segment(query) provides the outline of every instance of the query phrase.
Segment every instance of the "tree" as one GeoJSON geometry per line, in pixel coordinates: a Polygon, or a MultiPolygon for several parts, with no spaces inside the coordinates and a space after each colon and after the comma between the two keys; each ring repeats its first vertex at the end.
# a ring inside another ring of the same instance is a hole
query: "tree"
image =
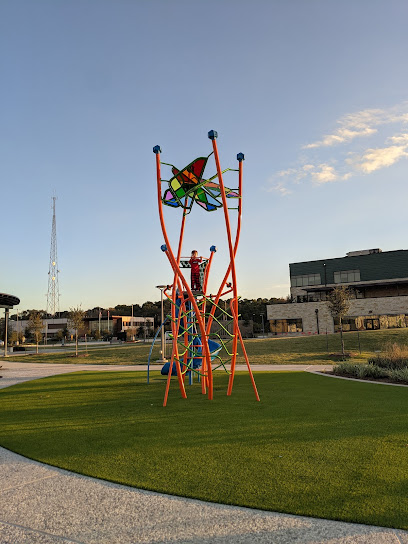
{"type": "Polygon", "coordinates": [[[69,339],[67,340],[71,339],[69,337],[70,335],[68,327],[67,328],[66,324],[62,330],[63,334],[63,338],[66,340],[69,339]]]}
{"type": "Polygon", "coordinates": [[[70,308],[69,315],[69,320],[70,324],[75,331],[76,349],[75,356],[78,357],[78,332],[84,325],[84,320],[85,312],[79,305],[75,308],[70,308]]]}
{"type": "Polygon", "coordinates": [[[135,339],[135,338],[137,331],[136,327],[132,326],[134,327],[129,327],[126,332],[127,332],[127,338],[130,338],[133,342],[135,339]]]}
{"type": "Polygon", "coordinates": [[[18,332],[13,330],[9,336],[10,342],[17,345],[21,340],[21,333],[16,333],[18,332]]]}
{"type": "Polygon", "coordinates": [[[36,311],[32,311],[29,316],[28,327],[36,343],[36,352],[38,355],[38,351],[39,343],[42,339],[44,324],[43,326],[43,321],[41,313],[36,311]]]}
{"type": "Polygon", "coordinates": [[[351,294],[349,290],[344,286],[340,286],[335,288],[329,293],[328,298],[328,304],[329,310],[333,318],[338,318],[339,320],[341,340],[342,354],[344,360],[345,356],[342,320],[349,310],[350,306],[350,302],[351,294]]]}

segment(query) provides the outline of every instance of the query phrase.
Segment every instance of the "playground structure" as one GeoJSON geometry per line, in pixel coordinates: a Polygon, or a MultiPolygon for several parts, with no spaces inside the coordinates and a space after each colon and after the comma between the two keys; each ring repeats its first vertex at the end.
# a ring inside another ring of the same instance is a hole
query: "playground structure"
{"type": "Polygon", "coordinates": [[[202,393],[213,399],[213,371],[221,368],[229,374],[227,395],[231,395],[233,386],[236,365],[238,341],[244,356],[256,398],[260,400],[238,323],[238,297],[235,261],[241,230],[242,202],[243,152],[237,155],[239,169],[221,169],[216,140],[218,133],[212,130],[207,135],[212,142],[213,150],[208,156],[197,158],[183,169],[179,170],[172,164],[161,162],[160,158],[161,150],[160,146],[154,146],[153,151],[156,155],[157,189],[159,217],[165,243],[160,247],[168,259],[174,275],[172,284],[167,286],[163,292],[171,304],[171,313],[165,319],[171,321],[172,352],[170,361],[162,367],[162,374],[168,374],[163,405],[166,406],[172,376],[177,376],[179,387],[183,398],[187,397],[185,386],[185,375],[189,374],[191,383],[193,374],[197,375],[201,383],[202,393]],[[223,208],[229,253],[229,264],[216,294],[208,294],[208,282],[212,264],[216,251],[216,246],[210,246],[210,255],[200,266],[201,290],[192,291],[183,271],[190,268],[189,260],[182,257],[182,248],[187,216],[192,210],[194,202],[206,211],[215,211],[219,208],[223,208]],[[163,210],[164,205],[182,210],[181,223],[177,251],[173,251],[166,229],[163,210]],[[231,189],[224,186],[223,174],[228,171],[238,172],[238,189],[231,189]],[[202,178],[210,156],[214,156],[217,174],[207,179],[202,178]],[[171,180],[162,180],[161,175],[161,164],[171,167],[172,175],[171,180]],[[237,220],[235,236],[233,239],[229,210],[237,210],[237,220]],[[229,310],[221,307],[220,302],[230,294],[229,310]],[[231,200],[236,206],[229,208],[227,198],[231,200]],[[167,184],[163,192],[162,184],[167,184]]]}

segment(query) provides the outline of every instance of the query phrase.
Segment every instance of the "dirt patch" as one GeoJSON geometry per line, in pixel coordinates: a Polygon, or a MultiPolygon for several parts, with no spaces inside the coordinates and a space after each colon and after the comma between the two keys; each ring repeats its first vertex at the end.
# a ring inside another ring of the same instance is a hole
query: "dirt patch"
{"type": "Polygon", "coordinates": [[[349,358],[357,357],[358,355],[358,353],[354,352],[345,352],[344,355],[340,352],[341,353],[330,353],[328,356],[328,358],[335,360],[341,360],[349,358]]]}

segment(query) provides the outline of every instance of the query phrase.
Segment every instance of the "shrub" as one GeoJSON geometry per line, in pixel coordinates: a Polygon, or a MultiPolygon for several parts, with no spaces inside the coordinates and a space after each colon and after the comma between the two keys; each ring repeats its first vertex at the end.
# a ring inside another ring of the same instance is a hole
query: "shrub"
{"type": "Polygon", "coordinates": [[[336,375],[360,379],[376,379],[389,378],[391,381],[408,384],[408,366],[400,368],[385,368],[371,363],[367,364],[354,364],[347,362],[343,362],[333,367],[333,373],[336,375]]]}
{"type": "Polygon", "coordinates": [[[337,375],[345,376],[350,377],[359,377],[358,372],[359,374],[359,367],[363,365],[361,365],[353,364],[348,362],[344,362],[338,364],[333,367],[333,373],[337,375]]]}
{"type": "Polygon", "coordinates": [[[334,374],[339,375],[361,379],[378,379],[388,377],[388,373],[387,370],[373,364],[369,364],[365,365],[361,364],[354,364],[345,362],[334,366],[333,371],[334,374]]]}
{"type": "Polygon", "coordinates": [[[406,368],[396,369],[392,369],[388,371],[388,375],[391,380],[408,384],[408,367],[404,367],[406,368]]]}
{"type": "Polygon", "coordinates": [[[402,369],[408,367],[408,346],[402,345],[402,346],[395,343],[389,343],[385,345],[384,352],[375,357],[371,357],[368,361],[368,363],[378,366],[382,368],[393,369],[402,369]]]}
{"type": "Polygon", "coordinates": [[[386,369],[382,368],[379,366],[370,363],[366,365],[361,365],[360,370],[359,368],[361,378],[371,378],[376,379],[383,378],[388,376],[388,373],[386,369]]]}

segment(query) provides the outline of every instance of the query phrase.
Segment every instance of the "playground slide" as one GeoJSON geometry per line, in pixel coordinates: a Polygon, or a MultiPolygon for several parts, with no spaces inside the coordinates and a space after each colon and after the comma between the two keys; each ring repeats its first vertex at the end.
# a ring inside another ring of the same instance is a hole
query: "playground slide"
{"type": "MultiPolygon", "coordinates": [[[[208,342],[211,358],[213,361],[221,349],[221,345],[209,338],[208,342]]],[[[198,336],[194,338],[193,343],[195,345],[200,345],[200,347],[194,349],[198,355],[202,354],[201,342],[201,338],[202,337],[198,336]]],[[[194,357],[192,365],[194,369],[201,367],[202,363],[202,357],[194,357]]],[[[162,375],[167,375],[169,371],[170,365],[170,361],[162,367],[161,372],[162,375]]],[[[176,365],[177,364],[173,363],[172,376],[176,376],[177,374],[176,365]]],[[[184,364],[181,368],[183,369],[184,364]]]]}

